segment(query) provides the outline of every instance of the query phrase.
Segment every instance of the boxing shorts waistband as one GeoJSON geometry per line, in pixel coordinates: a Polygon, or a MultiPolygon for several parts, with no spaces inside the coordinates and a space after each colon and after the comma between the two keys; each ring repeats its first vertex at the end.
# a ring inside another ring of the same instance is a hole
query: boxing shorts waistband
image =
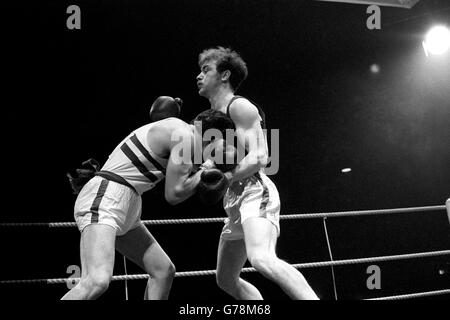
{"type": "Polygon", "coordinates": [[[107,180],[115,182],[128,187],[137,193],[136,189],[128,182],[122,177],[112,172],[103,170],[95,173],[96,176],[99,176],[107,180]]]}

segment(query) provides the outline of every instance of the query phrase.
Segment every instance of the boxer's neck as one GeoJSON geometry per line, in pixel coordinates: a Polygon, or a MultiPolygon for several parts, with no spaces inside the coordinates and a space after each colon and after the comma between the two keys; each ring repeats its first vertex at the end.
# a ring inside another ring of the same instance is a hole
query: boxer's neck
{"type": "Polygon", "coordinates": [[[230,90],[227,88],[223,88],[223,87],[218,90],[216,94],[209,98],[209,100],[212,109],[226,113],[226,108],[231,99],[234,97],[234,93],[230,90]]]}

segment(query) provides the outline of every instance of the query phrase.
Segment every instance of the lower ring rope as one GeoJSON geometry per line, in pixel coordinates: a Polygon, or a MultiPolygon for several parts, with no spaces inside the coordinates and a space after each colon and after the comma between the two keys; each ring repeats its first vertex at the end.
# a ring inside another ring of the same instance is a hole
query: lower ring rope
{"type": "Polygon", "coordinates": [[[440,290],[425,292],[410,294],[399,295],[383,297],[367,299],[363,299],[366,300],[399,300],[415,298],[427,297],[439,295],[450,294],[450,289],[443,289],[445,290],[440,290]]]}
{"type": "MultiPolygon", "coordinates": [[[[347,265],[369,263],[374,262],[398,260],[431,257],[437,256],[450,255],[450,250],[444,250],[440,251],[435,251],[419,253],[398,255],[384,256],[364,258],[316,262],[308,263],[292,264],[292,266],[298,269],[305,268],[323,267],[332,266],[347,265]]],[[[45,283],[50,284],[65,283],[68,281],[77,281],[81,278],[56,278],[54,279],[40,279],[18,280],[4,280],[0,281],[0,284],[33,283],[45,283]]],[[[194,271],[176,272],[175,277],[203,276],[208,275],[215,275],[217,270],[204,270],[202,271],[194,271]]],[[[112,281],[129,280],[134,280],[149,279],[149,274],[135,274],[133,275],[121,275],[112,277],[112,281]]],[[[242,268],[242,272],[254,272],[257,270],[254,267],[242,268]]]]}

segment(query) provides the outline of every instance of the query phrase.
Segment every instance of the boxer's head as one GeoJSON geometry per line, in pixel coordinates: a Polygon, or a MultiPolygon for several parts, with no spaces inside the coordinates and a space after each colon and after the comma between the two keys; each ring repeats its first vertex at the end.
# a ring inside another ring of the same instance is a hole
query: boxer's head
{"type": "Polygon", "coordinates": [[[219,111],[211,109],[208,109],[198,114],[190,123],[192,125],[201,133],[202,139],[205,143],[209,143],[217,139],[226,139],[226,130],[235,130],[235,126],[233,121],[227,116],[223,113],[219,111]]]}
{"type": "Polygon", "coordinates": [[[219,46],[219,47],[207,49],[200,53],[198,62],[201,72],[197,77],[197,83],[199,87],[199,95],[206,95],[206,91],[212,86],[228,82],[232,91],[236,92],[242,82],[246,79],[248,72],[246,64],[239,54],[230,48],[225,48],[219,46]]]}

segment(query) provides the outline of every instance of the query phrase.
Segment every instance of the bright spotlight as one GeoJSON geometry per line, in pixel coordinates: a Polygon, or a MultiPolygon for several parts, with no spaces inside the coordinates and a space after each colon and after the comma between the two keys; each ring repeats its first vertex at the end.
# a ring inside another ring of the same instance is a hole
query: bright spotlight
{"type": "Polygon", "coordinates": [[[443,26],[435,26],[427,33],[425,39],[422,44],[423,44],[424,49],[427,56],[430,54],[435,55],[440,55],[446,52],[450,47],[450,31],[447,27],[443,26]]]}
{"type": "Polygon", "coordinates": [[[379,65],[377,64],[372,64],[370,67],[370,71],[374,74],[375,74],[379,73],[380,69],[379,65]]]}

